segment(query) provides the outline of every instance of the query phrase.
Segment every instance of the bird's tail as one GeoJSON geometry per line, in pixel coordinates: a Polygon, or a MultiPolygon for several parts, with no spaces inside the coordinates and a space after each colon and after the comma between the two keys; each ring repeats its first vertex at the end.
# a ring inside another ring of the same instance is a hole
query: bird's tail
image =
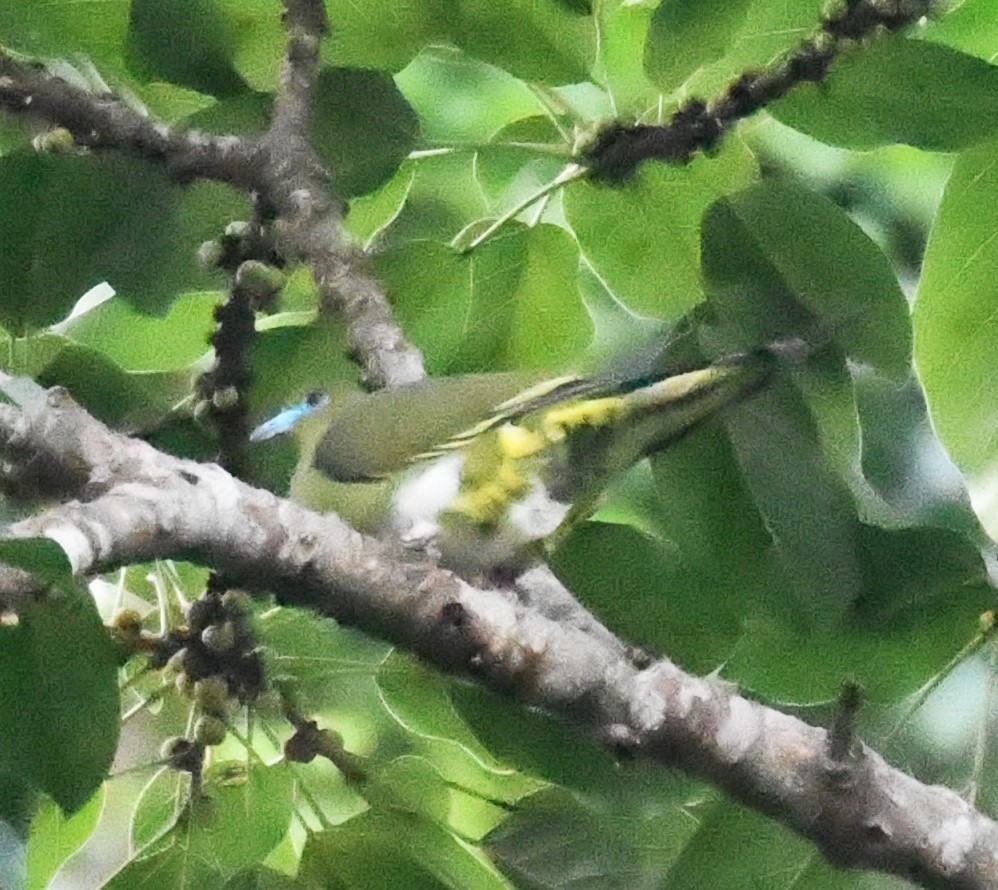
{"type": "Polygon", "coordinates": [[[765,388],[782,367],[802,365],[815,351],[816,347],[811,341],[796,337],[773,342],[747,352],[727,355],[704,367],[683,373],[666,376],[631,392],[625,397],[644,445],[643,453],[647,455],[666,448],[723,411],[754,396],[765,388]]]}

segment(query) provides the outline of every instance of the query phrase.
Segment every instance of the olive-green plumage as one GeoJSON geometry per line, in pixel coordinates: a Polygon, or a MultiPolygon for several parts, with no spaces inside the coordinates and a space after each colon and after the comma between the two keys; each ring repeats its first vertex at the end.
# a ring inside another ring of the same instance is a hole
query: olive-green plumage
{"type": "MultiPolygon", "coordinates": [[[[285,413],[304,420],[301,462],[291,494],[314,506],[316,490],[338,483],[376,479],[409,466],[394,485],[344,487],[367,490],[371,504],[360,524],[373,529],[375,512],[386,511],[390,530],[407,546],[428,551],[448,567],[463,572],[516,572],[537,560],[572,527],[595,511],[603,491],[616,475],[644,457],[669,445],[727,406],[745,398],[764,386],[779,363],[780,348],[769,347],[724,358],[704,367],[674,375],[565,377],[533,384],[522,375],[479,375],[439,379],[357,399],[344,407],[328,407],[315,398],[317,410],[298,407],[285,413]],[[326,477],[320,484],[312,464],[326,477]]],[[[284,414],[255,431],[255,439],[266,438],[288,425],[284,414]]]]}

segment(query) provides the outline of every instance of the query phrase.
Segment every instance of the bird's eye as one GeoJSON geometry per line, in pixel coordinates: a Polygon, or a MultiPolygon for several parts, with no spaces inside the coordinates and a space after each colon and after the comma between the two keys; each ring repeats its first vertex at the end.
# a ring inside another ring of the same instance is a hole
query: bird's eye
{"type": "Polygon", "coordinates": [[[314,390],[306,394],[305,403],[310,407],[318,407],[326,401],[327,397],[325,393],[320,390],[314,390]]]}

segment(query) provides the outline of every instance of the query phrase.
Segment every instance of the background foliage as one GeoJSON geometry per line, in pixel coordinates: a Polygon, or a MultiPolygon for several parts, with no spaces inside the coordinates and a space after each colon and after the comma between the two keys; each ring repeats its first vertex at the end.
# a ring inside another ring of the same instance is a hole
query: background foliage
{"type": "MultiPolygon", "coordinates": [[[[972,792],[985,812],[996,812],[992,653],[976,647],[979,614],[993,605],[994,548],[971,507],[970,479],[985,523],[998,526],[984,499],[998,459],[997,242],[998,3],[967,0],[937,20],[848,52],[822,84],[808,85],[737,128],[718,151],[680,168],[649,164],[619,189],[578,181],[532,206],[469,254],[454,249],[556,175],[603,120],[661,121],[688,95],[713,96],[741,72],[769,63],[818,26],[820,2],[491,0],[327,1],[335,36],[326,43],[316,114],[316,142],[350,208],[346,223],[390,293],[398,319],[435,375],[484,370],[591,368],[653,336],[675,335],[677,357],[704,357],[819,326],[831,335],[830,355],[628,475],[557,556],[556,571],[613,630],[698,672],[712,672],[817,721],[847,675],[867,690],[864,737],[921,778],[972,792]]],[[[0,635],[0,713],[23,715],[0,726],[0,885],[26,886],[271,887],[892,887],[897,880],[834,872],[807,843],[695,782],[613,759],[553,720],[437,674],[379,642],[310,615],[262,606],[255,620],[271,674],[365,761],[366,783],[350,782],[324,761],[293,765],[276,757],[290,731],[267,696],[215,750],[206,780],[211,806],[184,808],[185,782],[158,762],[159,741],[188,729],[190,706],[160,674],[130,663],[120,675],[126,719],[110,781],[101,786],[118,737],[114,666],[88,592],[73,584],[55,549],[3,544],[3,559],[45,573],[65,596],[0,635]]],[[[196,247],[248,213],[248,199],[218,184],[177,185],[151,163],[118,155],[36,153],[25,126],[0,120],[0,309],[6,370],[65,386],[97,416],[191,457],[212,457],[212,438],[184,408],[225,283],[195,264],[196,247]],[[78,298],[105,281],[115,296],[76,307],[78,298]]],[[[97,79],[174,125],[243,133],[262,131],[284,51],[277,5],[269,0],[118,0],[98,5],[7,0],[0,9],[0,43],[76,78],[97,79]]],[[[261,417],[311,388],[356,380],[337,328],[317,319],[313,283],[298,269],[272,315],[259,319],[251,409],[261,417]]],[[[122,606],[141,609],[150,628],[204,588],[204,570],[191,565],[138,566],[91,587],[103,619],[122,606]]],[[[254,480],[281,487],[294,460],[291,446],[255,455],[254,480]]]]}

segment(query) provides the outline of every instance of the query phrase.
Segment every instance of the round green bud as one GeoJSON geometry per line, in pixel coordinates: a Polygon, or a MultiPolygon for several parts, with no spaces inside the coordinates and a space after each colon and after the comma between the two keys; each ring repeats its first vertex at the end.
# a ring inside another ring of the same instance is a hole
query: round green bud
{"type": "Polygon", "coordinates": [[[250,231],[250,222],[242,220],[237,220],[229,223],[226,227],[224,231],[225,236],[234,239],[242,239],[247,237],[250,231]]]}
{"type": "Polygon", "coordinates": [[[135,609],[122,609],[116,613],[112,619],[112,627],[126,636],[132,637],[137,636],[141,633],[142,627],[142,617],[135,609]]]}
{"type": "Polygon", "coordinates": [[[204,629],[201,634],[201,641],[208,648],[215,652],[222,653],[229,651],[234,647],[236,640],[236,630],[232,621],[228,620],[218,624],[214,624],[204,629]]]}
{"type": "Polygon", "coordinates": [[[202,243],[197,252],[197,260],[200,266],[207,270],[214,269],[218,267],[224,255],[224,249],[218,240],[209,240],[202,243]]]}
{"type": "Polygon", "coordinates": [[[167,661],[164,667],[164,671],[171,676],[185,672],[188,651],[186,647],[182,647],[173,654],[167,661]]]}
{"type": "Polygon", "coordinates": [[[190,744],[189,740],[181,736],[175,736],[165,739],[160,748],[160,755],[163,759],[172,760],[179,751],[186,750],[190,744]]]}
{"type": "Polygon", "coordinates": [[[229,589],[222,597],[222,605],[228,615],[233,616],[245,616],[251,614],[252,609],[250,596],[244,591],[237,589],[229,589]]]}
{"type": "Polygon", "coordinates": [[[167,739],[161,747],[160,752],[164,760],[168,761],[171,768],[180,771],[193,773],[201,769],[204,746],[197,741],[178,736],[167,739]]]}
{"type": "Polygon", "coordinates": [[[228,730],[226,724],[217,717],[210,715],[203,715],[195,722],[194,733],[194,738],[200,745],[209,746],[220,744],[226,737],[228,730]]]}
{"type": "Polygon", "coordinates": [[[36,135],[32,140],[32,145],[36,151],[58,154],[65,154],[73,152],[76,147],[72,133],[64,127],[57,127],[46,132],[36,135]]]}
{"type": "Polygon", "coordinates": [[[250,259],[240,264],[236,272],[235,279],[236,285],[249,293],[251,299],[255,305],[264,305],[274,297],[286,283],[287,277],[284,272],[276,267],[257,260],[250,259]]]}
{"type": "Polygon", "coordinates": [[[236,406],[239,402],[239,392],[235,386],[227,386],[214,391],[211,401],[213,406],[218,410],[223,411],[229,410],[236,406]]]}
{"type": "Polygon", "coordinates": [[[202,712],[219,717],[226,717],[232,707],[232,700],[229,693],[228,683],[219,675],[212,675],[196,682],[194,686],[194,699],[197,706],[202,712]]]}

